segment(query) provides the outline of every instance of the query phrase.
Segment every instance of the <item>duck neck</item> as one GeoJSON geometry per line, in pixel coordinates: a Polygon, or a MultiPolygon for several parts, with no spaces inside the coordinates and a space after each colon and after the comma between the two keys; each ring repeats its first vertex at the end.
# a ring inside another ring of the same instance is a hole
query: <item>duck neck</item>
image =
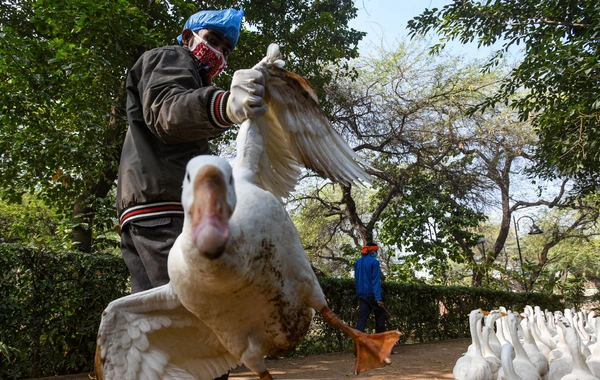
{"type": "Polygon", "coordinates": [[[470,329],[472,341],[472,344],[478,354],[478,355],[482,356],[481,342],[479,338],[478,329],[478,319],[474,316],[470,318],[470,329]]]}
{"type": "Polygon", "coordinates": [[[482,349],[484,356],[494,354],[489,342],[490,338],[491,331],[490,327],[486,326],[482,328],[482,335],[483,347],[482,349]]]}
{"type": "Polygon", "coordinates": [[[580,348],[580,340],[578,336],[578,332],[573,328],[574,330],[566,332],[571,336],[567,336],[567,341],[571,354],[573,361],[573,369],[581,369],[579,370],[587,369],[589,372],[589,368],[586,363],[580,348]]]}
{"type": "Polygon", "coordinates": [[[517,330],[518,323],[514,323],[514,325],[511,325],[510,320],[508,324],[509,325],[509,329],[512,342],[517,357],[522,357],[527,356],[527,354],[519,339],[518,335],[517,330]]]}
{"type": "Polygon", "coordinates": [[[532,334],[532,330],[530,325],[529,322],[529,318],[525,318],[521,324],[521,326],[523,330],[524,337],[524,341],[531,344],[535,344],[534,338],[532,334]]]}

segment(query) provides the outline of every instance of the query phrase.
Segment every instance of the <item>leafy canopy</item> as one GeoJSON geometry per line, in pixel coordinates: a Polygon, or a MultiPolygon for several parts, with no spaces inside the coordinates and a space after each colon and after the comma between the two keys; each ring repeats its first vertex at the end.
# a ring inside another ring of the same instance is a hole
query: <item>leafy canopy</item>
{"type": "Polygon", "coordinates": [[[436,8],[428,9],[408,23],[412,36],[434,32],[443,36],[442,43],[434,46],[431,51],[439,51],[447,40],[457,40],[462,43],[477,42],[478,46],[491,46],[498,43],[502,46],[488,62],[488,69],[501,63],[504,55],[513,45],[522,47],[523,59],[502,83],[498,92],[479,105],[479,109],[489,107],[499,102],[506,102],[517,108],[522,120],[531,120],[540,140],[537,155],[541,161],[537,169],[543,176],[552,176],[556,168],[561,173],[576,178],[580,187],[592,189],[596,186],[600,165],[600,102],[598,98],[600,86],[600,3],[596,0],[558,0],[503,0],[489,1],[456,0],[440,9],[436,8]],[[519,97],[514,96],[524,90],[524,95],[519,97]]]}
{"type": "Polygon", "coordinates": [[[200,9],[244,8],[246,14],[241,39],[228,65],[226,73],[218,78],[217,85],[228,89],[232,73],[237,69],[252,67],[264,56],[269,42],[279,43],[289,69],[310,78],[318,90],[333,78],[335,73],[322,69],[328,63],[337,63],[358,56],[357,44],[364,34],[348,27],[348,21],[356,16],[354,1],[322,0],[263,1],[216,1],[188,2],[183,0],[159,1],[123,0],[11,0],[0,3],[0,191],[0,197],[20,201],[23,193],[36,193],[67,217],[86,214],[87,229],[100,207],[109,207],[113,210],[101,210],[103,215],[115,215],[112,198],[122,144],[127,126],[125,113],[126,99],[124,84],[128,71],[144,51],[161,46],[174,44],[186,19],[200,9]]]}

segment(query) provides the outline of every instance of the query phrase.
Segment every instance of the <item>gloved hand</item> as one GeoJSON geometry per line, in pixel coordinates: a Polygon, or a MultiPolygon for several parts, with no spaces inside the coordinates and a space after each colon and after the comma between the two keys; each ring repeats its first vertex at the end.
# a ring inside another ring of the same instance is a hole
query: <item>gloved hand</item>
{"type": "Polygon", "coordinates": [[[234,73],[230,90],[226,111],[230,120],[237,124],[241,124],[244,120],[262,115],[267,112],[268,108],[264,104],[263,100],[264,92],[265,79],[261,71],[253,69],[248,69],[244,70],[239,70],[234,73]]]}

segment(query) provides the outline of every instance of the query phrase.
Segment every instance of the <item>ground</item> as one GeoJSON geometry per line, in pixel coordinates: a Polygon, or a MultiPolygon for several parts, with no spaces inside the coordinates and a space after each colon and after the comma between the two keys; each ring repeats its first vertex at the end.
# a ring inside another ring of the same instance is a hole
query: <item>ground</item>
{"type": "MultiPolygon", "coordinates": [[[[433,343],[402,345],[394,347],[395,354],[391,356],[392,364],[386,367],[365,372],[358,375],[353,375],[354,363],[354,358],[351,352],[327,354],[297,358],[286,358],[267,361],[267,366],[275,380],[311,380],[315,379],[326,380],[359,380],[363,379],[376,380],[432,380],[453,379],[452,370],[457,360],[467,349],[472,340],[469,339],[459,339],[433,343]]],[[[258,376],[252,373],[242,366],[231,372],[230,380],[258,380],[258,376]]],[[[45,378],[43,380],[89,380],[93,378],[86,374],[45,378]]]]}
{"type": "MultiPolygon", "coordinates": [[[[452,370],[459,357],[464,353],[471,342],[471,339],[459,339],[433,343],[395,346],[391,365],[383,368],[369,371],[353,376],[354,358],[351,352],[327,354],[300,358],[287,358],[267,361],[267,366],[270,372],[276,380],[306,380],[319,379],[323,380],[354,379],[387,380],[391,379],[414,380],[430,380],[453,379],[452,370]]],[[[244,367],[240,367],[232,372],[230,380],[257,380],[257,376],[244,367]]]]}

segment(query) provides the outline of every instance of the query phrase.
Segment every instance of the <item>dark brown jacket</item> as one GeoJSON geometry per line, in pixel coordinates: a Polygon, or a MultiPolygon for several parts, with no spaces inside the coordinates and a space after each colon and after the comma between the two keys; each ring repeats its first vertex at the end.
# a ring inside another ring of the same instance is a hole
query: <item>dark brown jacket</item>
{"type": "Polygon", "coordinates": [[[181,201],[181,188],[187,162],[194,156],[210,153],[208,140],[217,137],[229,128],[231,124],[225,117],[225,108],[229,92],[206,84],[201,78],[201,71],[187,49],[180,46],[170,46],[150,50],[141,57],[129,73],[126,85],[128,95],[127,102],[127,114],[129,126],[125,139],[120,161],[117,192],[117,208],[122,226],[130,220],[166,215],[182,214],[181,201]]]}

